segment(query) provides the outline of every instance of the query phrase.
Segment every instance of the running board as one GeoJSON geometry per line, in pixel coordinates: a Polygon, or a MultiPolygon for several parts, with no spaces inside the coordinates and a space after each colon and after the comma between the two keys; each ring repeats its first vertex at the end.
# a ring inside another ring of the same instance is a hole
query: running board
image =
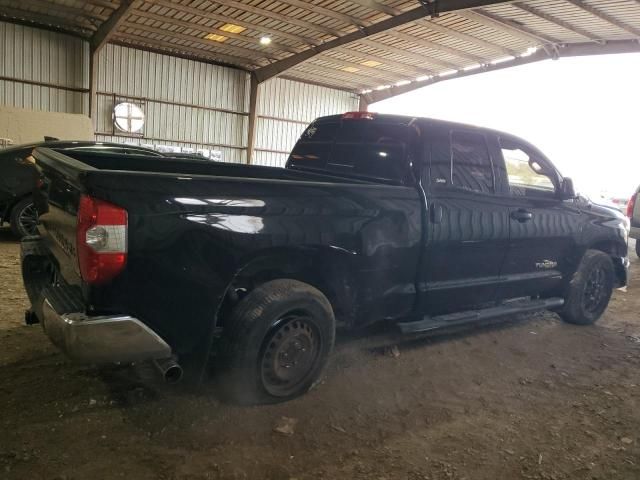
{"type": "Polygon", "coordinates": [[[397,323],[402,333],[420,333],[444,327],[454,326],[510,315],[530,312],[561,307],[564,303],[564,298],[552,298],[529,300],[517,300],[504,303],[498,306],[477,310],[472,310],[449,314],[431,317],[426,316],[421,320],[410,322],[405,322],[397,323]]]}

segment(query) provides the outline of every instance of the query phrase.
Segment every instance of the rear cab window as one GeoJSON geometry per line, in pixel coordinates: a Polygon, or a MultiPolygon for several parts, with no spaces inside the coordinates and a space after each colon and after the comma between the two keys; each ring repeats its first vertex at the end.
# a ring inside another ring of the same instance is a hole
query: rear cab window
{"type": "Polygon", "coordinates": [[[411,158],[415,142],[416,130],[406,124],[364,119],[335,119],[331,121],[315,122],[306,129],[290,155],[286,168],[311,170],[336,175],[367,179],[395,184],[412,184],[411,158]]]}

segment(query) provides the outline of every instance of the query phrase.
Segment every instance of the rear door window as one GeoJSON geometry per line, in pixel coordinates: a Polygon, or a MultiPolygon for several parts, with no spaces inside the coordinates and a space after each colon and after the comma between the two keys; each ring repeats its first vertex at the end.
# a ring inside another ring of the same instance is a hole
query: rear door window
{"type": "Polygon", "coordinates": [[[454,187],[467,190],[485,193],[495,193],[495,183],[493,167],[486,140],[484,135],[480,133],[458,130],[454,130],[444,134],[434,142],[432,146],[431,166],[430,170],[431,184],[437,187],[454,187]]]}
{"type": "Polygon", "coordinates": [[[484,135],[471,132],[453,131],[451,135],[452,177],[452,184],[460,188],[486,193],[495,193],[492,163],[484,135]]]}

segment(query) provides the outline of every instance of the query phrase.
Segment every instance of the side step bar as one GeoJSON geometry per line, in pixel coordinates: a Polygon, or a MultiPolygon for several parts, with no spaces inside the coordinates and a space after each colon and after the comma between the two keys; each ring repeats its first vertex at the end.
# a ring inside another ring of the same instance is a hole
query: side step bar
{"type": "Polygon", "coordinates": [[[498,306],[477,310],[472,310],[449,314],[431,317],[425,316],[422,320],[398,323],[398,325],[402,333],[419,333],[426,332],[440,328],[461,325],[478,321],[491,319],[498,317],[561,307],[564,303],[564,298],[552,298],[529,300],[530,299],[506,302],[498,306]]]}

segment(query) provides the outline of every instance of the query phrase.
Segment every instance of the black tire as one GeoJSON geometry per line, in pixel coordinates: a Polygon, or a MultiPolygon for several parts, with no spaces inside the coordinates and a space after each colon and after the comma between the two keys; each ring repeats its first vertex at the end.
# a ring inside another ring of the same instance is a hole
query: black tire
{"type": "Polygon", "coordinates": [[[635,242],[635,250],[636,254],[640,259],[640,239],[636,239],[635,242]]]}
{"type": "Polygon", "coordinates": [[[569,284],[564,305],[560,313],[561,317],[567,322],[580,325],[589,325],[595,323],[601,316],[607,307],[612,294],[614,281],[614,269],[611,259],[606,253],[595,250],[587,250],[569,284]]]}
{"type": "Polygon", "coordinates": [[[31,197],[27,197],[18,202],[11,210],[10,219],[10,224],[13,234],[20,238],[37,234],[37,223],[38,219],[37,212],[33,201],[31,197]]]}
{"type": "Polygon", "coordinates": [[[299,281],[286,279],[280,279],[261,284],[240,301],[224,324],[223,351],[225,369],[220,378],[220,384],[227,400],[242,404],[274,403],[288,400],[306,393],[319,379],[333,347],[335,336],[335,318],[329,301],[318,289],[299,281]]]}

